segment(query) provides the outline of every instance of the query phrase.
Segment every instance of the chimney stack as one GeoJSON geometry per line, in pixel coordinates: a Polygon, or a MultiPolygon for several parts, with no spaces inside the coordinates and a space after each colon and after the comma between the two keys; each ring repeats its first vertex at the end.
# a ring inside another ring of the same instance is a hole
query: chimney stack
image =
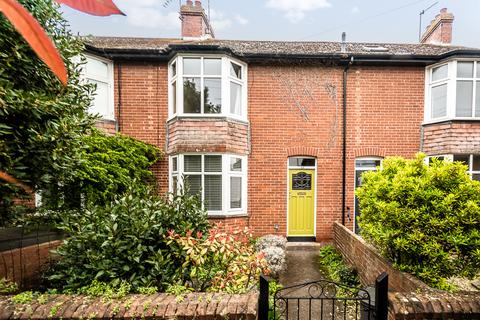
{"type": "Polygon", "coordinates": [[[454,18],[453,14],[448,12],[446,8],[442,8],[440,12],[430,24],[426,29],[421,38],[420,42],[423,44],[431,44],[450,45],[452,41],[452,27],[454,18]]]}
{"type": "Polygon", "coordinates": [[[197,0],[193,3],[193,0],[187,0],[185,4],[181,6],[180,13],[180,18],[182,22],[182,28],[181,33],[182,39],[187,40],[201,40],[205,39],[214,38],[214,34],[209,19],[206,14],[204,9],[203,9],[201,1],[197,0]]]}

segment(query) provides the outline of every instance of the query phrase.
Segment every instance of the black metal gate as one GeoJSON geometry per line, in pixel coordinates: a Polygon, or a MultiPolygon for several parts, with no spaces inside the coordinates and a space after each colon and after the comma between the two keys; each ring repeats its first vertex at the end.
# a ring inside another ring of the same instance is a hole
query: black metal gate
{"type": "Polygon", "coordinates": [[[367,288],[357,288],[334,282],[323,279],[289,286],[276,291],[271,298],[268,294],[268,280],[262,276],[260,280],[260,291],[258,317],[259,320],[265,320],[269,319],[274,320],[280,319],[285,320],[335,319],[386,320],[388,311],[388,274],[382,273],[376,280],[375,287],[367,288]]]}

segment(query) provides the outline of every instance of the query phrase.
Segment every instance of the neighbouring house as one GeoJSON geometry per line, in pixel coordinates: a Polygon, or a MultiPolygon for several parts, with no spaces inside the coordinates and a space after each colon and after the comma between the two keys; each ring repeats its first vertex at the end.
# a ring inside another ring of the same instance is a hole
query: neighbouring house
{"type": "Polygon", "coordinates": [[[418,44],[328,42],[290,42],[217,40],[200,2],[188,0],[181,8],[182,36],[177,39],[153,38],[89,37],[86,49],[88,59],[85,76],[98,86],[92,111],[104,116],[99,125],[109,132],[117,131],[156,145],[165,150],[167,156],[152,168],[163,192],[174,192],[187,181],[190,192],[200,195],[212,221],[221,221],[225,227],[249,226],[256,235],[267,234],[287,235],[291,240],[332,240],[333,222],[338,221],[352,229],[356,228],[355,217],[360,214],[353,192],[361,182],[360,175],[364,170],[375,170],[384,157],[394,155],[410,157],[421,150],[430,156],[446,157],[467,162],[472,179],[480,179],[480,50],[451,45],[453,15],[444,8],[430,24],[418,44]]]}

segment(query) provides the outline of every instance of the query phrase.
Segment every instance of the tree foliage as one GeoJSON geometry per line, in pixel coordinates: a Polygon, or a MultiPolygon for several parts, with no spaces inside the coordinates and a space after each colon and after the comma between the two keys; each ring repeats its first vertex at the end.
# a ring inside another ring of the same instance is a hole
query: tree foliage
{"type": "Polygon", "coordinates": [[[452,289],[445,280],[454,275],[472,277],[480,271],[480,182],[472,181],[466,171],[466,166],[458,162],[441,161],[434,158],[429,166],[424,163],[424,155],[419,154],[414,160],[407,160],[397,157],[384,159],[381,170],[374,172],[363,173],[364,184],[356,190],[362,210],[359,222],[362,236],[377,247],[385,257],[389,259],[400,269],[414,274],[431,286],[443,289],[452,289]]]}
{"type": "MultiPolygon", "coordinates": [[[[82,53],[83,45],[68,29],[66,22],[57,10],[58,6],[50,0],[20,0],[21,4],[37,19],[53,41],[61,54],[67,69],[69,80],[67,86],[63,86],[59,80],[36,55],[7,19],[0,15],[0,90],[0,170],[4,171],[36,190],[43,189],[54,183],[71,181],[80,157],[82,138],[92,127],[95,118],[88,115],[87,109],[90,104],[93,87],[80,81],[80,69],[78,59],[73,59],[82,53]]],[[[21,190],[0,180],[0,208],[2,217],[8,216],[13,199],[21,195],[21,190]]]]}
{"type": "Polygon", "coordinates": [[[113,136],[107,135],[97,130],[93,130],[91,134],[83,137],[79,165],[74,169],[73,177],[70,182],[61,186],[52,184],[49,189],[44,190],[45,206],[54,209],[58,208],[67,209],[78,208],[81,197],[85,205],[105,205],[112,201],[116,196],[124,193],[129,189],[135,188],[137,192],[146,190],[154,185],[155,180],[153,174],[148,168],[159,160],[160,150],[154,146],[121,134],[113,136]],[[66,195],[58,198],[58,193],[66,195]]]}

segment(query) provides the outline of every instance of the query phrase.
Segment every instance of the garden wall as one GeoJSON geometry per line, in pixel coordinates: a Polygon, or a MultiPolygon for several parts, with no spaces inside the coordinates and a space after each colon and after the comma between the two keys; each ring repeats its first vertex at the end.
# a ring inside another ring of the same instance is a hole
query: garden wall
{"type": "Polygon", "coordinates": [[[193,293],[180,297],[166,294],[146,295],[130,295],[120,300],[102,300],[102,298],[91,298],[83,296],[51,295],[46,303],[35,300],[26,304],[16,304],[12,301],[10,296],[0,297],[0,320],[15,319],[47,319],[51,318],[67,320],[72,319],[110,319],[114,318],[119,319],[181,319],[185,320],[194,319],[208,320],[213,319],[233,319],[252,320],[256,319],[257,312],[258,292],[253,292],[240,295],[213,293],[193,293]]]}
{"type": "Polygon", "coordinates": [[[347,263],[357,270],[362,284],[365,285],[371,285],[375,283],[375,279],[385,270],[389,275],[389,288],[399,292],[413,292],[419,289],[430,289],[426,284],[406,273],[394,269],[390,262],[383,258],[374,247],[368,244],[360,237],[348,229],[337,222],[334,223],[334,245],[342,254],[347,263]]]}
{"type": "Polygon", "coordinates": [[[58,247],[63,241],[61,240],[52,241],[11,250],[0,252],[0,278],[6,278],[17,283],[20,287],[25,289],[37,286],[39,282],[43,268],[51,262],[54,258],[50,251],[58,247]]]}
{"type": "Polygon", "coordinates": [[[374,284],[377,277],[384,271],[389,274],[389,319],[480,319],[480,293],[463,292],[452,294],[431,288],[418,279],[406,273],[394,269],[392,265],[379,254],[377,250],[347,228],[335,221],[334,228],[334,245],[341,253],[347,263],[357,270],[362,284],[366,286],[374,284]]]}

